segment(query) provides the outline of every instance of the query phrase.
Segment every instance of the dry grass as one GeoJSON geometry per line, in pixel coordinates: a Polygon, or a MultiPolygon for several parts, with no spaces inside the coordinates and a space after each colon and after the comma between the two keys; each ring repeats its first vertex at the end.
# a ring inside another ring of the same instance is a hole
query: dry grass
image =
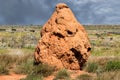
{"type": "MultiPolygon", "coordinates": [[[[11,32],[0,32],[0,75],[7,74],[9,74],[10,71],[21,74],[29,74],[26,79],[22,79],[25,80],[43,80],[44,77],[47,76],[51,75],[54,71],[54,68],[50,67],[51,66],[40,64],[42,65],[34,66],[33,63],[33,59],[34,45],[31,46],[32,43],[36,45],[40,37],[39,30],[36,31],[38,32],[11,32]],[[7,54],[11,51],[7,48],[20,48],[22,51],[22,55],[9,55],[7,54]],[[34,39],[32,38],[30,37],[34,37],[34,39]],[[30,45],[26,45],[29,44],[31,44],[30,45]],[[29,38],[29,42],[28,40],[29,38]]],[[[94,78],[88,75],[81,75],[76,78],[76,80],[119,80],[120,78],[120,38],[120,34],[118,34],[120,30],[119,31],[120,27],[118,25],[117,27],[111,26],[108,28],[109,27],[103,26],[99,27],[90,25],[91,26],[86,27],[87,30],[89,35],[90,41],[92,45],[92,53],[89,59],[84,68],[85,71],[96,74],[96,76],[94,76],[94,78]],[[109,34],[109,32],[115,33],[113,34],[109,34]]],[[[55,79],[58,80],[62,78],[70,80],[69,75],[70,74],[66,71],[68,70],[61,70],[55,75],[55,79]]]]}
{"type": "Polygon", "coordinates": [[[120,71],[108,71],[110,72],[105,72],[98,75],[96,79],[99,80],[119,80],[120,78],[120,71]]]}
{"type": "Polygon", "coordinates": [[[75,80],[93,80],[93,77],[87,74],[84,74],[77,76],[75,80]]]}
{"type": "Polygon", "coordinates": [[[30,74],[27,76],[29,77],[29,75],[36,75],[36,76],[39,75],[44,76],[42,77],[48,76],[54,72],[54,68],[45,64],[35,65],[33,65],[33,60],[34,62],[33,55],[34,54],[29,53],[25,53],[22,55],[18,55],[12,54],[14,55],[8,54],[0,54],[0,62],[1,60],[0,65],[0,74],[3,74],[1,75],[5,74],[9,74],[11,71],[18,74],[30,74]]]}

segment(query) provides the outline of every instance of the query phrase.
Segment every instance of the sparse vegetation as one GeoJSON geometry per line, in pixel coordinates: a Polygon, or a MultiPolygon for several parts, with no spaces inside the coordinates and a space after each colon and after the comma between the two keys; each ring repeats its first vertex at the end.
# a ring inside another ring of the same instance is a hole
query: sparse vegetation
{"type": "Polygon", "coordinates": [[[16,55],[12,54],[14,55],[6,54],[6,53],[4,54],[0,54],[0,62],[1,60],[0,65],[0,74],[9,74],[10,71],[14,72],[18,74],[29,74],[26,79],[22,79],[25,80],[42,80],[44,76],[45,77],[51,75],[54,71],[54,67],[48,66],[47,64],[33,65],[33,55],[29,53],[27,53],[23,55],[16,55]]]}
{"type": "Polygon", "coordinates": [[[87,74],[84,74],[77,76],[78,77],[74,80],[93,80],[93,77],[87,74]]]}
{"type": "Polygon", "coordinates": [[[120,71],[112,71],[108,72],[104,72],[98,75],[97,76],[95,80],[119,80],[120,78],[120,71]]]}
{"type": "Polygon", "coordinates": [[[9,70],[12,66],[14,62],[15,61],[18,59],[13,56],[8,55],[4,54],[0,54],[0,74],[9,74],[9,70]]]}
{"type": "Polygon", "coordinates": [[[29,75],[24,79],[20,79],[23,80],[43,80],[43,76],[39,75],[29,75]]]}
{"type": "Polygon", "coordinates": [[[86,71],[91,72],[96,72],[99,66],[97,63],[93,62],[89,62],[86,67],[86,71]]]}
{"type": "MultiPolygon", "coordinates": [[[[33,54],[36,44],[37,44],[40,37],[40,26],[35,27],[31,27],[31,26],[28,28],[22,26],[20,27],[19,25],[19,27],[15,25],[15,26],[0,27],[0,75],[7,74],[9,74],[10,71],[20,74],[27,74],[27,78],[21,80],[44,80],[44,77],[51,75],[54,71],[54,68],[49,66],[45,64],[41,64],[36,66],[33,65],[33,54]],[[14,50],[13,49],[17,50],[14,52],[13,53],[14,50]],[[7,30],[5,29],[6,27],[7,29],[7,30]]],[[[120,35],[120,25],[104,25],[106,26],[98,25],[100,26],[96,25],[95,26],[91,25],[87,26],[87,24],[85,27],[88,33],[92,47],[92,53],[89,59],[84,68],[84,70],[90,73],[95,74],[94,78],[91,76],[86,74],[84,75],[80,75],[74,80],[119,80],[120,78],[120,35]]],[[[70,80],[70,74],[66,69],[62,69],[55,74],[55,76],[54,80],[58,80],[62,79],[66,80],[70,80]]]]}
{"type": "Polygon", "coordinates": [[[24,74],[28,74],[26,78],[21,80],[43,80],[44,77],[46,77],[52,74],[54,72],[54,68],[47,65],[46,64],[41,64],[37,66],[35,66],[31,64],[27,64],[27,66],[25,65],[25,66],[22,66],[23,68],[20,69],[19,71],[20,71],[19,74],[24,73],[24,74]],[[24,68],[24,69],[23,68],[24,68]],[[23,70],[22,69],[23,69],[23,70]],[[24,71],[25,70],[25,71],[24,71]]]}
{"type": "Polygon", "coordinates": [[[0,54],[8,53],[9,51],[10,50],[4,49],[0,49],[0,54]]]}
{"type": "Polygon", "coordinates": [[[0,66],[0,75],[3,74],[8,74],[9,72],[9,70],[5,67],[7,66],[3,64],[1,65],[0,66]]]}
{"type": "Polygon", "coordinates": [[[64,80],[62,79],[66,80],[70,80],[70,73],[65,69],[63,69],[59,71],[58,72],[56,75],[54,80],[64,80]]]}
{"type": "Polygon", "coordinates": [[[105,70],[108,71],[119,71],[120,69],[120,60],[111,60],[113,61],[109,61],[106,63],[105,70]]]}

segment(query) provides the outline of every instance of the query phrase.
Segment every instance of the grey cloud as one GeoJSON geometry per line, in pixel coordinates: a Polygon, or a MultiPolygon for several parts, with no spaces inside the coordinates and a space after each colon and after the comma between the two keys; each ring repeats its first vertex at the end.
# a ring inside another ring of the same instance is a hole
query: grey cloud
{"type": "Polygon", "coordinates": [[[116,0],[73,0],[75,1],[71,0],[0,0],[0,24],[43,24],[48,20],[55,8],[55,5],[58,3],[63,2],[65,3],[71,8],[78,20],[79,21],[83,24],[116,24],[120,24],[120,6],[120,1],[118,0],[114,1],[116,0]]]}

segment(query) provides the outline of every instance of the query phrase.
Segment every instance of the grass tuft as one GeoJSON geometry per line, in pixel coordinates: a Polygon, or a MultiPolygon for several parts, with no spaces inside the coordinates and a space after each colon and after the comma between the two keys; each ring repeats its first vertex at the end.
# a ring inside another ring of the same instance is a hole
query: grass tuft
{"type": "Polygon", "coordinates": [[[9,74],[9,70],[17,59],[17,57],[14,57],[10,55],[4,54],[0,54],[0,74],[9,74]]]}
{"type": "Polygon", "coordinates": [[[116,60],[110,60],[112,61],[108,61],[105,67],[106,72],[107,71],[111,71],[120,70],[120,61],[116,60]]]}
{"type": "Polygon", "coordinates": [[[66,69],[62,69],[59,71],[58,72],[55,77],[54,80],[62,80],[60,79],[69,80],[70,79],[70,75],[68,71],[66,69]]]}
{"type": "Polygon", "coordinates": [[[74,80],[92,80],[93,79],[92,76],[91,76],[87,74],[84,74],[77,76],[78,77],[74,80]]]}
{"type": "Polygon", "coordinates": [[[41,75],[45,77],[49,76],[50,75],[54,72],[55,68],[50,66],[46,64],[41,64],[37,66],[34,66],[33,71],[31,74],[36,75],[41,75]]]}
{"type": "Polygon", "coordinates": [[[35,75],[29,75],[24,79],[19,79],[22,80],[43,80],[43,76],[39,75],[41,76],[35,75]]]}
{"type": "Polygon", "coordinates": [[[86,67],[86,71],[91,72],[96,72],[99,66],[97,63],[93,62],[89,62],[86,67]]]}

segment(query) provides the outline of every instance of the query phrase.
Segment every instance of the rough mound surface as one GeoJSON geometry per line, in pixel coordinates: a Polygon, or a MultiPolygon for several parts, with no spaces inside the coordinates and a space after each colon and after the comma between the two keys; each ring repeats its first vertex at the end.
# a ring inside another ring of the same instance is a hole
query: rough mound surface
{"type": "Polygon", "coordinates": [[[35,63],[43,63],[51,65],[56,67],[56,69],[64,68],[73,70],[77,70],[82,69],[83,64],[86,62],[90,54],[91,46],[89,42],[89,40],[86,32],[82,25],[77,21],[72,12],[66,4],[62,3],[61,3],[56,6],[56,10],[55,11],[51,17],[48,21],[43,27],[41,31],[41,39],[40,39],[38,44],[35,50],[34,56],[35,58],[35,63]]]}

